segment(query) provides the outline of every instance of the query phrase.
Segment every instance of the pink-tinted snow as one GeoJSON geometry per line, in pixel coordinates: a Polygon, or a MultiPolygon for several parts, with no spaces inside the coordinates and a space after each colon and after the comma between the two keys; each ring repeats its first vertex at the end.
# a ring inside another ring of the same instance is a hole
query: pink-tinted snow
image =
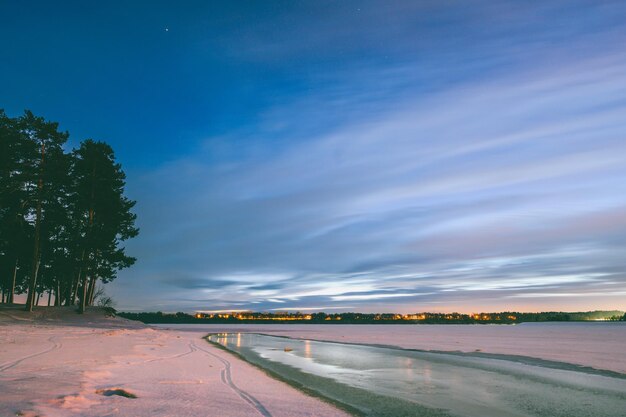
{"type": "Polygon", "coordinates": [[[207,416],[231,417],[348,416],[343,411],[271,378],[256,368],[203,341],[204,331],[172,331],[149,328],[140,324],[120,319],[106,319],[96,314],[79,317],[72,313],[32,320],[22,313],[0,311],[0,415],[42,416],[51,417],[78,416],[188,417],[207,416]],[[138,398],[126,398],[115,393],[132,393],[138,398]]]}

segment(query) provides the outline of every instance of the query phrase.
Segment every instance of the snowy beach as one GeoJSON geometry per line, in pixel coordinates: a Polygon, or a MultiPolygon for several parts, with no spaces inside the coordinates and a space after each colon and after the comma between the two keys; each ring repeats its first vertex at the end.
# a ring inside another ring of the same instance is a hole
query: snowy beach
{"type": "Polygon", "coordinates": [[[207,343],[203,338],[206,334],[203,330],[182,332],[152,329],[139,323],[117,318],[105,318],[99,313],[92,312],[83,317],[67,310],[60,314],[52,310],[33,320],[20,312],[3,309],[0,314],[0,416],[18,415],[27,417],[102,416],[164,417],[203,416],[237,417],[258,416],[348,416],[344,412],[318,399],[308,396],[285,384],[269,377],[262,371],[207,343]],[[116,393],[138,397],[131,399],[116,393]]]}

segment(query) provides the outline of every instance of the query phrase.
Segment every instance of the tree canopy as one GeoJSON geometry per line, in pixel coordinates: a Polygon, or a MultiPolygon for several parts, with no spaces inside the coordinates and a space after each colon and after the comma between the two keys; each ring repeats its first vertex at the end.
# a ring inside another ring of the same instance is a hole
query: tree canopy
{"type": "Polygon", "coordinates": [[[26,309],[30,311],[44,293],[48,292],[48,304],[53,298],[55,305],[78,305],[81,312],[93,302],[98,280],[105,283],[115,279],[118,271],[133,265],[136,259],[127,255],[121,243],[139,234],[135,225],[136,215],[131,211],[136,203],[124,195],[126,177],[120,164],[116,162],[113,149],[106,143],[89,139],[82,141],[79,147],[69,152],[64,151],[69,133],[59,131],[58,123],[48,121],[26,110],[22,116],[10,118],[0,109],[0,288],[2,292],[2,302],[13,303],[15,294],[28,293],[26,309]]]}

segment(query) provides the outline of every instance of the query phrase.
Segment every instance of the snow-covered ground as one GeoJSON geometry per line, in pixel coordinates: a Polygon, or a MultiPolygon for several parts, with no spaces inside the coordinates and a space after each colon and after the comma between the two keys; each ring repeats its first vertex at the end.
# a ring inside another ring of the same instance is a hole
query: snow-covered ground
{"type": "Polygon", "coordinates": [[[138,323],[117,318],[104,318],[101,313],[93,312],[81,317],[67,309],[60,313],[49,310],[34,320],[25,314],[15,310],[0,309],[0,415],[41,416],[121,416],[146,417],[167,416],[178,417],[217,416],[222,417],[267,416],[348,416],[334,407],[271,378],[258,369],[211,345],[201,338],[207,333],[203,329],[182,331],[154,329],[138,323]],[[108,394],[125,392],[137,396],[132,398],[108,394]]]}
{"type": "Polygon", "coordinates": [[[415,349],[495,353],[526,356],[571,363],[626,373],[626,323],[561,323],[525,324],[513,326],[458,325],[186,325],[153,327],[118,318],[104,318],[101,312],[92,311],[84,316],[77,315],[69,309],[40,309],[34,317],[15,309],[0,308],[0,415],[42,416],[151,416],[221,416],[348,416],[343,411],[267,376],[264,372],[209,344],[203,338],[207,333],[226,332],[254,332],[309,339],[396,346],[415,349]],[[137,396],[133,398],[107,394],[125,392],[137,396]]]}

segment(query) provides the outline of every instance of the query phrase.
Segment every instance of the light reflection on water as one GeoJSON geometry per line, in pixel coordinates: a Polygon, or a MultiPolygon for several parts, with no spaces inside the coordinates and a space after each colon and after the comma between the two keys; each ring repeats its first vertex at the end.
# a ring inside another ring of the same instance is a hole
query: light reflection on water
{"type": "Polygon", "coordinates": [[[284,378],[304,385],[325,396],[356,408],[369,415],[384,416],[401,412],[405,415],[430,415],[428,410],[414,408],[419,404],[433,410],[431,415],[475,416],[479,417],[584,416],[623,417],[626,409],[626,379],[518,363],[499,359],[433,353],[305,340],[297,340],[271,336],[245,333],[224,333],[210,336],[211,340],[239,353],[248,360],[272,371],[284,378]]]}

